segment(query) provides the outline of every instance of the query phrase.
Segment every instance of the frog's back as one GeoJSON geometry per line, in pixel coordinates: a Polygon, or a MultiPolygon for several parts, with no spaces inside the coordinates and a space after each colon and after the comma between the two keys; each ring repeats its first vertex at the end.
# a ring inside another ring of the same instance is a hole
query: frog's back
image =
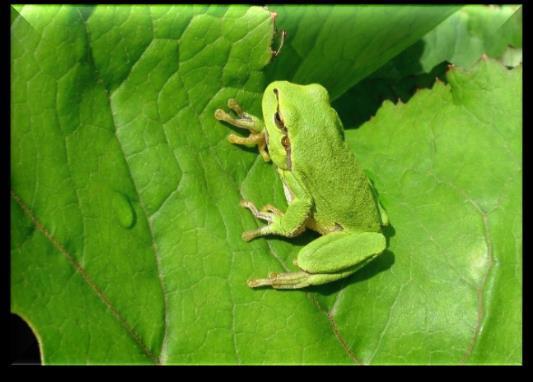
{"type": "Polygon", "coordinates": [[[378,207],[367,178],[351,150],[344,145],[344,150],[333,160],[302,162],[301,168],[295,168],[296,174],[307,189],[313,190],[312,195],[314,204],[313,211],[313,218],[320,231],[348,230],[377,232],[381,230],[381,221],[378,207]]]}
{"type": "Polygon", "coordinates": [[[307,148],[303,150],[295,150],[293,171],[310,192],[314,200],[314,220],[322,230],[329,231],[338,229],[359,231],[372,231],[376,232],[381,230],[381,221],[378,207],[367,177],[352,151],[345,143],[342,123],[335,110],[331,107],[327,110],[323,110],[321,117],[317,116],[302,115],[303,128],[298,133],[291,136],[295,144],[307,148]]]}

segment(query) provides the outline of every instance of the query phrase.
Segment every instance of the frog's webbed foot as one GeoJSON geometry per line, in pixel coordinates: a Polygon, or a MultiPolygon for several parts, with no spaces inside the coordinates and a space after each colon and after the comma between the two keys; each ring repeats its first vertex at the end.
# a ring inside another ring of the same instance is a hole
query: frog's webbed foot
{"type": "Polygon", "coordinates": [[[273,214],[277,216],[282,216],[283,214],[283,212],[272,205],[271,204],[267,204],[261,208],[261,211],[265,212],[265,211],[273,214]]]}
{"type": "Polygon", "coordinates": [[[241,200],[240,203],[241,206],[250,210],[253,215],[257,218],[271,223],[274,219],[275,216],[279,217],[283,215],[283,212],[278,209],[270,204],[266,205],[259,210],[257,208],[251,201],[245,200],[241,200]]]}
{"type": "Polygon", "coordinates": [[[259,236],[263,236],[272,234],[287,237],[293,237],[302,233],[306,228],[306,222],[310,215],[312,203],[310,199],[305,197],[300,197],[292,200],[284,213],[270,204],[265,205],[260,211],[254,204],[248,201],[241,201],[241,206],[249,209],[255,217],[267,221],[268,225],[264,226],[252,231],[247,231],[242,234],[242,238],[247,241],[259,236]]]}
{"type": "Polygon", "coordinates": [[[270,160],[269,154],[268,154],[263,122],[258,118],[243,111],[241,107],[235,99],[229,99],[227,105],[237,116],[237,119],[222,109],[217,109],[214,115],[217,120],[226,122],[236,127],[248,130],[250,133],[246,138],[232,133],[227,136],[227,138],[230,143],[248,146],[257,146],[261,155],[266,162],[270,160]]]}
{"type": "Polygon", "coordinates": [[[271,225],[274,221],[276,217],[281,217],[284,213],[278,209],[270,204],[266,205],[259,210],[251,201],[241,200],[240,205],[245,208],[249,209],[253,215],[257,218],[268,222],[270,224],[259,228],[255,230],[243,232],[242,237],[245,241],[249,241],[256,237],[266,235],[272,233],[271,229],[271,225]]]}
{"type": "Polygon", "coordinates": [[[261,279],[254,279],[248,280],[247,285],[252,288],[263,287],[271,287],[275,289],[299,289],[314,285],[319,285],[331,282],[348,276],[354,272],[354,270],[345,271],[345,272],[326,274],[314,274],[303,271],[279,273],[270,273],[267,278],[261,279]]]}
{"type": "Polygon", "coordinates": [[[278,289],[294,289],[301,288],[305,287],[309,285],[306,281],[309,275],[305,272],[301,271],[302,272],[281,273],[277,273],[273,272],[268,274],[267,278],[261,279],[251,279],[247,281],[247,285],[252,288],[263,287],[270,287],[278,289]]]}

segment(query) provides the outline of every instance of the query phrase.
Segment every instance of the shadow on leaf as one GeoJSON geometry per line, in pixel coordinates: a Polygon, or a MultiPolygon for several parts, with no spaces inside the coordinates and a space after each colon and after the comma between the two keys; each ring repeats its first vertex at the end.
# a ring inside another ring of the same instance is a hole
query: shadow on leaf
{"type": "Polygon", "coordinates": [[[399,101],[406,103],[419,89],[430,88],[434,85],[436,78],[444,82],[446,81],[445,73],[448,67],[448,62],[442,62],[426,74],[419,62],[424,51],[424,42],[420,40],[373,74],[357,84],[333,102],[332,106],[336,109],[346,129],[357,128],[374,116],[385,100],[389,100],[395,103],[399,101]]]}

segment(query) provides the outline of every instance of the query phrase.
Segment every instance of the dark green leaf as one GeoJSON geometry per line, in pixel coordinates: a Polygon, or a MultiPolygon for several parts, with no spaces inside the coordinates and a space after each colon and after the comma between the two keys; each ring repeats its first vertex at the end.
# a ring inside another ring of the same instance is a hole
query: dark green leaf
{"type": "Polygon", "coordinates": [[[370,5],[348,6],[285,6],[268,7],[280,15],[276,21],[278,29],[287,31],[287,37],[280,55],[267,70],[269,80],[284,79],[303,84],[318,82],[328,89],[331,99],[335,99],[363,79],[372,73],[434,28],[460,7],[454,6],[380,6],[370,5]]]}

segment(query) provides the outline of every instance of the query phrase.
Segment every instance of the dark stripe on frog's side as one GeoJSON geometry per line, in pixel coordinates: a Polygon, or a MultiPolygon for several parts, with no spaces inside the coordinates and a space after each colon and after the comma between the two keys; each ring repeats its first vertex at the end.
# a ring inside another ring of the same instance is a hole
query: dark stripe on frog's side
{"type": "Polygon", "coordinates": [[[273,89],[277,101],[276,112],[274,115],[274,122],[276,126],[280,129],[283,135],[282,142],[281,143],[285,150],[286,154],[286,164],[289,171],[292,169],[291,146],[291,142],[288,133],[287,127],[284,122],[283,118],[279,109],[279,98],[278,89],[273,89]]]}

